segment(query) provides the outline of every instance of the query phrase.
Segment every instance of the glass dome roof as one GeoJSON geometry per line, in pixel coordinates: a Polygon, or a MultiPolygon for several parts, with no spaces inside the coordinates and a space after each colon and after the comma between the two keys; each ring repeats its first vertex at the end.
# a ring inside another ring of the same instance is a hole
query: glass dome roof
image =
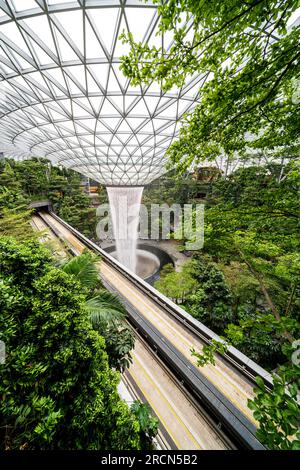
{"type": "Polygon", "coordinates": [[[156,36],[158,20],[156,7],[150,2],[146,4],[138,0],[0,0],[0,150],[16,158],[26,158],[31,156],[46,157],[55,164],[71,168],[106,185],[144,185],[163,173],[165,165],[165,153],[179,129],[179,120],[184,113],[193,109],[197,102],[197,92],[208,75],[192,77],[182,89],[174,89],[164,94],[157,84],[134,88],[120,71],[120,57],[128,52],[128,47],[118,39],[122,31],[131,31],[136,39],[158,45],[163,39],[165,48],[173,39],[168,35],[163,38],[156,36]]]}

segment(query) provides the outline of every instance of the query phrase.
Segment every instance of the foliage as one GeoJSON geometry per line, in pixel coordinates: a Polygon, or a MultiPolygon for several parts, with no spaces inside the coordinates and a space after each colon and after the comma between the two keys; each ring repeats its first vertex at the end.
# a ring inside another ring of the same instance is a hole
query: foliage
{"type": "Polygon", "coordinates": [[[25,294],[29,288],[30,291],[35,278],[38,278],[45,274],[46,270],[51,264],[52,259],[48,250],[42,246],[40,246],[36,240],[29,240],[23,243],[19,243],[12,238],[6,237],[0,237],[0,244],[1,248],[0,255],[0,272],[2,277],[11,279],[12,284],[20,286],[25,294]]]}
{"type": "Polygon", "coordinates": [[[225,181],[216,184],[215,204],[206,211],[205,250],[216,261],[227,265],[235,261],[241,263],[256,284],[264,300],[265,308],[271,310],[275,317],[282,315],[296,315],[299,307],[299,236],[299,212],[298,197],[300,186],[300,173],[297,165],[286,165],[280,181],[268,168],[252,167],[235,172],[225,181]]]}
{"type": "Polygon", "coordinates": [[[1,449],[140,449],[140,425],[123,401],[119,397],[117,390],[118,374],[110,370],[103,338],[93,329],[85,308],[85,296],[81,292],[81,286],[72,276],[52,266],[50,253],[36,242],[17,243],[14,239],[0,239],[0,301],[1,305],[0,334],[6,345],[6,363],[0,367],[1,449]]]}
{"type": "Polygon", "coordinates": [[[8,189],[7,187],[1,185],[0,188],[0,210],[7,209],[11,210],[14,209],[22,208],[23,209],[27,208],[27,206],[29,202],[29,200],[21,190],[12,189],[8,189]]]}
{"type": "Polygon", "coordinates": [[[93,297],[88,299],[85,305],[86,309],[90,315],[91,321],[94,329],[98,330],[105,340],[110,366],[122,372],[128,367],[132,361],[131,352],[134,346],[134,338],[133,333],[125,321],[127,312],[117,295],[103,289],[97,291],[93,297]]]}
{"type": "Polygon", "coordinates": [[[1,184],[9,189],[23,195],[27,202],[36,200],[47,199],[52,203],[55,211],[68,222],[86,235],[91,238],[95,235],[96,219],[95,209],[91,208],[90,199],[82,191],[80,184],[80,175],[72,170],[64,169],[53,167],[49,161],[45,159],[34,158],[24,161],[4,160],[0,162],[0,172],[1,184]]]}
{"type": "Polygon", "coordinates": [[[222,337],[220,338],[223,341],[212,339],[209,345],[204,345],[201,354],[193,348],[191,350],[191,354],[197,358],[197,365],[201,367],[211,363],[211,364],[215,365],[215,360],[216,354],[225,354],[228,350],[229,343],[222,337]]]}
{"type": "Polygon", "coordinates": [[[246,264],[236,260],[232,260],[227,264],[219,262],[215,264],[223,273],[230,292],[232,297],[232,307],[236,315],[239,310],[243,309],[251,313],[259,301],[260,290],[258,281],[250,274],[246,264]]]}
{"type": "Polygon", "coordinates": [[[232,308],[232,298],[228,287],[225,282],[222,272],[211,264],[204,263],[203,261],[194,259],[190,263],[190,271],[197,284],[198,288],[194,294],[190,297],[187,307],[192,315],[202,321],[216,332],[221,333],[229,322],[233,321],[234,318],[232,308]]]}
{"type": "Polygon", "coordinates": [[[159,35],[173,35],[174,40],[169,47],[170,41],[164,41],[165,48],[153,46],[149,42],[135,43],[132,33],[122,34],[121,39],[132,47],[130,53],[122,58],[121,69],[134,86],[141,83],[149,84],[154,80],[159,82],[163,91],[168,91],[175,85],[181,88],[187,77],[196,74],[202,78],[199,82],[199,104],[191,115],[185,117],[179,140],[175,141],[168,152],[172,163],[181,171],[188,169],[192,162],[219,157],[222,153],[231,158],[237,153],[247,159],[250,148],[254,154],[271,152],[273,156],[299,157],[299,100],[297,95],[299,86],[299,27],[287,28],[293,20],[292,16],[299,5],[297,0],[280,1],[274,0],[254,0],[250,2],[211,0],[172,0],[167,2],[155,0],[160,12],[159,35]]]}
{"type": "Polygon", "coordinates": [[[249,407],[254,413],[254,418],[258,420],[260,424],[260,428],[257,433],[257,437],[271,450],[300,450],[300,431],[299,427],[300,415],[300,410],[297,398],[300,386],[300,367],[294,364],[290,364],[280,368],[277,374],[273,375],[274,388],[271,392],[267,391],[262,378],[256,378],[257,386],[255,390],[255,398],[249,402],[249,407]]]}
{"type": "MultiPolygon", "coordinates": [[[[245,329],[243,337],[239,344],[239,349],[262,366],[269,369],[275,367],[283,358],[281,351],[281,341],[271,323],[268,331],[253,327],[253,321],[256,321],[259,315],[269,319],[270,317],[257,311],[258,307],[257,303],[258,297],[258,293],[253,292],[253,284],[258,287],[246,273],[240,277],[241,268],[233,270],[236,274],[235,278],[231,280],[231,284],[230,288],[220,268],[221,266],[225,273],[231,272],[232,268],[231,264],[224,266],[220,264],[209,263],[203,259],[199,259],[195,258],[191,264],[191,271],[199,286],[195,293],[190,298],[186,305],[187,310],[194,316],[215,332],[222,335],[232,323],[236,324],[249,322],[249,328],[245,329]]],[[[236,269],[237,263],[234,264],[236,269]]]]}
{"type": "Polygon", "coordinates": [[[87,300],[86,307],[90,314],[92,323],[95,328],[105,328],[109,324],[113,325],[113,324],[125,319],[126,311],[123,305],[120,301],[117,295],[103,289],[98,291],[93,297],[87,300]]]}
{"type": "Polygon", "coordinates": [[[71,192],[75,188],[79,187],[80,175],[70,170],[53,167],[49,161],[45,159],[32,158],[25,161],[16,161],[7,159],[0,162],[1,184],[11,189],[21,189],[26,194],[28,199],[47,197],[54,202],[60,195],[71,192]]]}
{"type": "Polygon", "coordinates": [[[130,365],[132,361],[131,351],[133,350],[135,342],[135,338],[131,329],[124,321],[114,321],[114,325],[108,324],[105,329],[98,328],[100,333],[105,339],[107,353],[110,367],[114,368],[120,372],[124,372],[130,365]]]}
{"type": "Polygon", "coordinates": [[[161,276],[159,280],[155,282],[155,288],[156,288],[165,295],[172,299],[176,303],[182,303],[186,301],[192,294],[195,291],[197,283],[192,277],[189,272],[187,263],[182,268],[182,270],[178,272],[170,265],[165,265],[161,272],[161,276]]]}
{"type": "Polygon", "coordinates": [[[84,287],[89,291],[93,291],[101,286],[100,278],[96,263],[99,261],[99,257],[94,257],[91,253],[87,251],[78,256],[72,258],[62,265],[61,267],[63,270],[65,272],[76,277],[77,281],[79,281],[83,287],[84,287]]]}
{"type": "Polygon", "coordinates": [[[271,390],[267,389],[261,377],[256,378],[257,386],[254,390],[255,395],[253,400],[248,400],[248,405],[259,424],[257,436],[262,443],[272,450],[300,450],[300,432],[299,425],[300,413],[298,401],[300,382],[300,373],[299,360],[293,358],[293,354],[299,355],[299,350],[295,350],[295,344],[299,346],[299,340],[288,346],[285,334],[287,330],[292,334],[299,337],[300,329],[299,323],[290,319],[285,319],[278,321],[272,315],[268,316],[257,317],[251,321],[243,321],[238,325],[229,325],[226,331],[226,335],[222,342],[213,340],[211,344],[204,347],[201,353],[192,349],[192,355],[196,357],[198,365],[202,367],[209,363],[215,364],[215,353],[225,354],[231,344],[239,346],[243,339],[246,330],[250,327],[257,333],[262,331],[268,335],[273,327],[282,340],[282,351],[286,356],[287,361],[277,371],[272,374],[273,386],[271,390]]]}
{"type": "Polygon", "coordinates": [[[34,235],[29,223],[30,216],[32,211],[24,210],[9,210],[4,208],[0,214],[0,236],[13,236],[17,237],[21,239],[32,238],[34,235]]]}
{"type": "Polygon", "coordinates": [[[95,209],[90,207],[90,200],[88,196],[84,194],[80,191],[65,196],[62,200],[60,204],[57,209],[58,214],[61,218],[74,227],[82,233],[90,238],[95,238],[96,220],[96,213],[95,209]]]}
{"type": "Polygon", "coordinates": [[[181,178],[177,178],[174,171],[171,171],[152,182],[144,188],[143,197],[143,203],[147,205],[150,204],[161,204],[163,202],[171,206],[173,204],[180,204],[191,203],[197,200],[199,194],[210,190],[210,185],[204,184],[195,180],[190,174],[184,174],[181,178]]]}
{"type": "Polygon", "coordinates": [[[104,337],[110,366],[122,372],[129,366],[132,360],[131,351],[134,346],[134,337],[132,332],[125,322],[126,314],[126,310],[117,295],[102,288],[99,274],[98,265],[99,259],[94,257],[89,251],[72,259],[62,266],[63,270],[77,279],[85,290],[87,298],[85,304],[85,308],[90,317],[93,328],[98,331],[104,337]]]}
{"type": "Polygon", "coordinates": [[[29,223],[31,212],[28,208],[28,201],[21,191],[16,189],[12,190],[9,190],[5,187],[0,186],[0,236],[14,236],[21,239],[32,238],[33,236],[33,231],[29,223]]]}
{"type": "Polygon", "coordinates": [[[159,422],[156,417],[151,416],[151,410],[150,406],[146,403],[142,403],[138,401],[134,401],[131,406],[131,410],[134,414],[138,420],[141,428],[142,434],[144,437],[143,444],[143,448],[153,449],[152,445],[148,446],[150,441],[150,444],[157,433],[159,422]]]}

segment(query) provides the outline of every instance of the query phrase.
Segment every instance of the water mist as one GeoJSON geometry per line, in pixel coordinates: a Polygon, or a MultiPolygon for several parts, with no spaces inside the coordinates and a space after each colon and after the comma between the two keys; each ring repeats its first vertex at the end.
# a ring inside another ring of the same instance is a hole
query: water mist
{"type": "Polygon", "coordinates": [[[139,219],[139,215],[142,196],[143,191],[143,187],[127,187],[107,187],[107,191],[109,200],[111,216],[112,221],[117,253],[118,261],[134,272],[136,272],[137,256],[137,242],[139,219]]]}

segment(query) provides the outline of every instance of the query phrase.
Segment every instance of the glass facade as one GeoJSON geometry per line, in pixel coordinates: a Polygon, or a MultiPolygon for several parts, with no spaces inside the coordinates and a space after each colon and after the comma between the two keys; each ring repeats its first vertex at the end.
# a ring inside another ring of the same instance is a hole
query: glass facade
{"type": "Polygon", "coordinates": [[[179,130],[179,120],[186,111],[191,111],[196,104],[198,91],[209,75],[191,77],[184,87],[163,93],[157,84],[133,87],[120,71],[120,57],[128,52],[128,47],[118,39],[123,30],[132,32],[135,39],[159,46],[163,39],[165,48],[173,41],[171,37],[156,37],[158,18],[157,11],[154,5],[136,0],[62,0],[0,0],[0,150],[16,158],[25,158],[35,156],[47,158],[55,164],[71,168],[95,180],[107,185],[143,185],[151,181],[164,172],[166,151],[179,130]]]}

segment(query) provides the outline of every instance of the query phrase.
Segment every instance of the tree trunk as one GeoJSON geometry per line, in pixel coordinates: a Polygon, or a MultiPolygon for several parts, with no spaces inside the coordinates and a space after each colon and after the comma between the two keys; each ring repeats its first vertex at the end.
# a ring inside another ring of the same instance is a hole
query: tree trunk
{"type": "MultiPolygon", "coordinates": [[[[260,274],[255,270],[247,260],[242,251],[240,249],[239,251],[240,253],[253,276],[256,278],[259,283],[262,292],[264,296],[269,307],[277,321],[280,322],[281,318],[280,314],[272,300],[260,274]]],[[[291,344],[294,340],[293,336],[287,331],[284,331],[283,335],[291,344]]]]}

